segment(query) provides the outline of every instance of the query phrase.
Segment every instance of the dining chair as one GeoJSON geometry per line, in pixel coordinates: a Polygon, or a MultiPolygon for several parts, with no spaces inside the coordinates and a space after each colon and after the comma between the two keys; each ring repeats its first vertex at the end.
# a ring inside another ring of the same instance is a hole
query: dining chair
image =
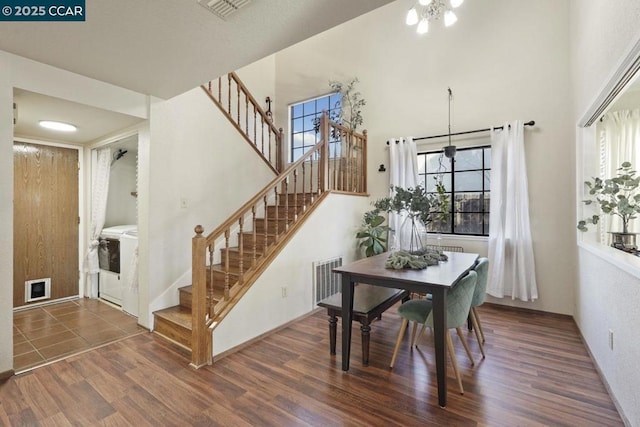
{"type": "Polygon", "coordinates": [[[485,358],[485,354],[483,346],[485,339],[480,320],[476,308],[483,304],[486,296],[487,277],[488,275],[489,259],[485,257],[478,259],[473,269],[477,274],[477,280],[473,296],[469,313],[469,317],[470,317],[483,359],[485,358]]]}
{"type": "MultiPolygon", "coordinates": [[[[466,324],[467,317],[469,312],[477,278],[477,273],[472,270],[448,291],[446,301],[446,314],[447,318],[446,327],[446,341],[451,361],[462,395],[464,392],[451,337],[448,330],[455,328],[458,335],[473,365],[473,359],[465,338],[460,327],[466,324]]],[[[403,318],[396,342],[390,368],[394,366],[398,351],[408,325],[408,321],[415,321],[411,341],[413,347],[417,323],[424,324],[429,327],[433,327],[432,301],[424,299],[406,301],[398,309],[398,314],[403,318]]]]}

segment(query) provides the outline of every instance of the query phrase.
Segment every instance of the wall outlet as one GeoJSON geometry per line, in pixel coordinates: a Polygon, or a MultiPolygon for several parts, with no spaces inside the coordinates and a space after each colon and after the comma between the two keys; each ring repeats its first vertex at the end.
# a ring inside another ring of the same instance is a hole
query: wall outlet
{"type": "Polygon", "coordinates": [[[287,287],[281,287],[281,292],[282,298],[286,298],[287,296],[287,287]]]}
{"type": "Polygon", "coordinates": [[[609,332],[609,346],[610,350],[613,350],[614,340],[614,333],[612,329],[610,329],[609,332]]]}
{"type": "Polygon", "coordinates": [[[188,202],[186,198],[181,198],[180,201],[180,208],[183,209],[187,209],[188,205],[188,202]]]}

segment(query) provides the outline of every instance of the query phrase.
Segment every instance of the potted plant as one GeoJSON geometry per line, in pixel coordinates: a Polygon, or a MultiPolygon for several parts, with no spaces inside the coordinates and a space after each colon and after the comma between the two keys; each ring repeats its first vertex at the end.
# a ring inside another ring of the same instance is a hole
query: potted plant
{"type": "MultiPolygon", "coordinates": [[[[341,124],[354,132],[363,124],[362,108],[366,103],[360,92],[356,90],[356,86],[360,81],[355,77],[346,83],[335,81],[329,81],[329,85],[332,91],[341,94],[341,100],[336,103],[331,110],[330,121],[341,124]]],[[[320,126],[320,117],[313,120],[315,132],[319,132],[320,126]]],[[[338,135],[332,135],[334,138],[338,135]]]]}
{"type": "Polygon", "coordinates": [[[448,219],[448,213],[449,199],[445,191],[444,186],[439,178],[435,177],[436,181],[436,193],[428,193],[425,188],[419,185],[413,188],[404,188],[393,185],[394,196],[377,200],[374,205],[377,209],[388,212],[407,213],[407,218],[411,223],[411,232],[409,248],[411,252],[418,252],[423,250],[422,240],[420,234],[422,228],[426,229],[426,227],[433,219],[440,218],[444,220],[448,219]]]}
{"type": "Polygon", "coordinates": [[[390,227],[383,225],[385,218],[380,213],[380,209],[375,209],[365,213],[363,216],[363,222],[361,230],[356,233],[356,238],[360,240],[359,247],[365,248],[365,255],[368,257],[380,254],[386,251],[387,234],[390,229],[390,227]]]}
{"type": "Polygon", "coordinates": [[[603,179],[595,177],[585,183],[589,190],[589,195],[594,197],[583,201],[587,205],[597,203],[601,212],[578,222],[577,228],[581,231],[587,231],[587,224],[597,224],[602,214],[614,215],[621,218],[623,226],[622,232],[612,232],[612,246],[623,249],[636,249],[636,233],[629,233],[628,228],[630,221],[636,218],[636,214],[640,211],[640,177],[636,177],[636,173],[630,162],[623,162],[615,177],[607,179],[603,179]]]}

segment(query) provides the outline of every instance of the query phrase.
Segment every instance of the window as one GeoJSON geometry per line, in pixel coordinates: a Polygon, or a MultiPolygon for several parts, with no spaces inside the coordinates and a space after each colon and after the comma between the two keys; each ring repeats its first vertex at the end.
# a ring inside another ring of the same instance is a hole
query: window
{"type": "Polygon", "coordinates": [[[450,234],[489,236],[490,177],[491,146],[480,147],[458,149],[454,161],[447,159],[441,151],[418,153],[419,182],[430,192],[436,192],[435,179],[440,175],[450,201],[449,212],[451,213],[448,221],[433,221],[428,227],[428,231],[450,234]]]}
{"type": "MultiPolygon", "coordinates": [[[[310,148],[320,141],[321,135],[316,123],[320,120],[323,110],[327,111],[330,117],[334,118],[339,116],[341,105],[341,93],[334,93],[332,94],[294,104],[290,106],[290,161],[293,162],[299,158],[310,148]]],[[[330,157],[335,157],[340,146],[333,138],[330,142],[330,157]]]]}

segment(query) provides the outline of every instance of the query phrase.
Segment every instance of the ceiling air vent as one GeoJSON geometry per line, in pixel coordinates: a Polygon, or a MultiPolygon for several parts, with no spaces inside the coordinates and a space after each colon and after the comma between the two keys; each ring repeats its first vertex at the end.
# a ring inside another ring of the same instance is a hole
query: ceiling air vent
{"type": "Polygon", "coordinates": [[[198,3],[222,19],[225,20],[231,15],[237,11],[241,8],[249,4],[252,0],[198,0],[198,3]]]}

